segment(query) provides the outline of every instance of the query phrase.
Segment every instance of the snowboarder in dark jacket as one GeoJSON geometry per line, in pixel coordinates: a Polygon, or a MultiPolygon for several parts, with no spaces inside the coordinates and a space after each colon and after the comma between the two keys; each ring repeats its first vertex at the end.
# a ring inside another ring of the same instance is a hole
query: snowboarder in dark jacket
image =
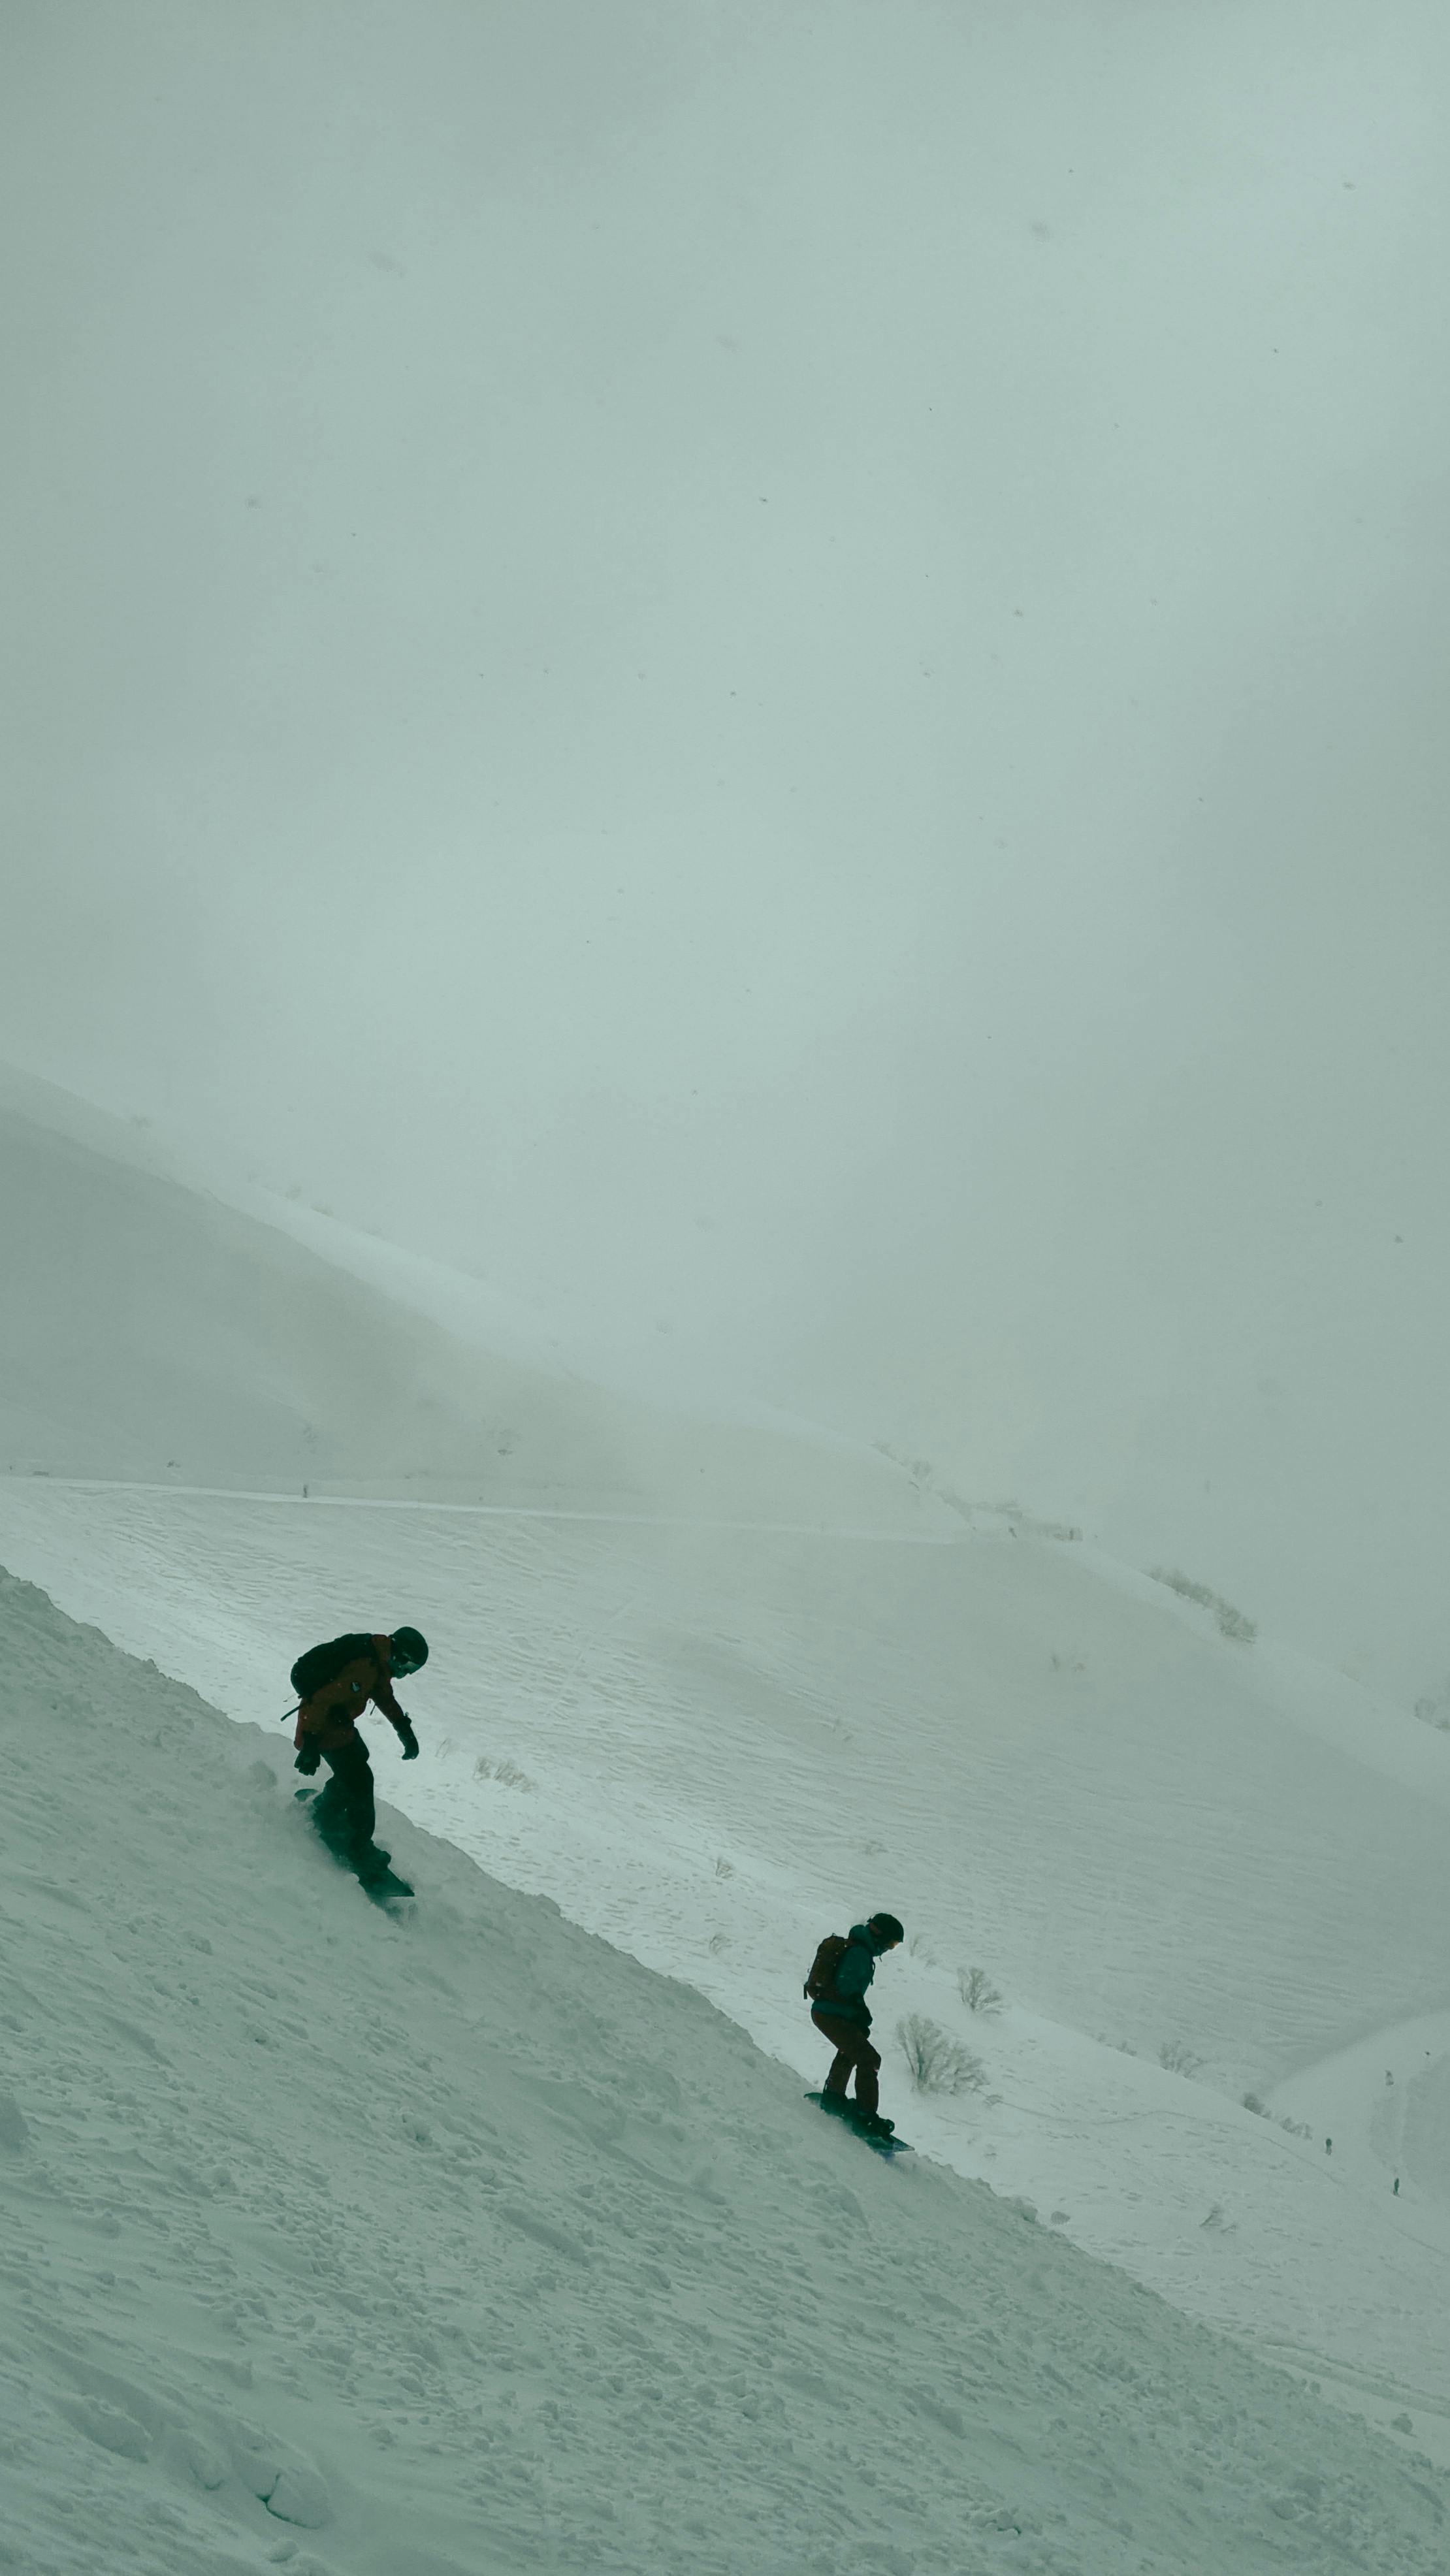
{"type": "Polygon", "coordinates": [[[429,1656],[427,1642],[416,1629],[403,1627],[390,1635],[349,1634],[307,1654],[293,1670],[304,1695],[299,1706],[295,1736],[296,1768],[310,1777],[325,1760],[333,1776],[313,1809],[314,1819],[327,1841],[366,1876],[382,1876],[388,1861],[373,1842],[376,1823],[373,1778],[366,1745],[357,1731],[357,1719],[370,1704],[390,1719],[407,1761],[420,1751],[410,1720],[395,1698],[391,1682],[420,1669],[429,1656]]]}
{"type": "Polygon", "coordinates": [[[823,2087],[823,2106],[855,2117],[859,2126],[879,2134],[890,2134],[895,2124],[880,2117],[878,2083],[881,2059],[870,2040],[872,2015],[863,1998],[873,1979],[877,1959],[898,1946],[904,1937],[903,1926],[892,1914],[881,1912],[852,1927],[826,1992],[812,1997],[812,2021],[837,2052],[823,2087]],[[853,2067],[855,2071],[855,2102],[848,2101],[847,2084],[853,2067]]]}

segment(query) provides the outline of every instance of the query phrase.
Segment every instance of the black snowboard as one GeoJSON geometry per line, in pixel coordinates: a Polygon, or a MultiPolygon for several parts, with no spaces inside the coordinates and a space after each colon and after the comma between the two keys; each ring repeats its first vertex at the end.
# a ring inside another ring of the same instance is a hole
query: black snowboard
{"type": "Polygon", "coordinates": [[[384,1911],[389,1913],[410,1912],[415,1902],[415,1892],[411,1885],[395,1875],[388,1866],[378,1872],[366,1874],[359,1868],[356,1873],[365,1894],[384,1911]]]}
{"type": "MultiPolygon", "coordinates": [[[[350,1848],[330,1830],[315,1805],[309,1808],[309,1816],[319,1840],[341,1867],[356,1876],[365,1894],[385,1912],[407,1911],[414,1900],[414,1889],[394,1873],[389,1866],[390,1855],[375,1843],[360,1852],[350,1848]]],[[[299,1802],[310,1802],[316,1793],[303,1788],[294,1793],[299,1802]]]]}
{"type": "Polygon", "coordinates": [[[884,2135],[864,2127],[851,2111],[837,2111],[822,2093],[810,2093],[806,2098],[875,2152],[889,2158],[895,2154],[915,2152],[909,2143],[894,2133],[884,2135]]]}

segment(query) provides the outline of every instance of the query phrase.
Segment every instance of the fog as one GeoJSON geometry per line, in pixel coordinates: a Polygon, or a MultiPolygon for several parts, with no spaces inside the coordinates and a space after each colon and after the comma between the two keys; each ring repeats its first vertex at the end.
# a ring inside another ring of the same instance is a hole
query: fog
{"type": "Polygon", "coordinates": [[[1450,28],[1430,2],[1179,4],[527,0],[527,5],[123,5],[11,13],[0,96],[7,356],[6,1055],[355,1222],[467,1267],[562,1320],[582,1361],[673,1399],[761,1398],[922,1459],[959,1491],[1071,1517],[1139,1563],[1176,1560],[1317,1649],[1412,1696],[1450,1656],[1439,1600],[1446,1396],[1446,491],[1450,28]]]}

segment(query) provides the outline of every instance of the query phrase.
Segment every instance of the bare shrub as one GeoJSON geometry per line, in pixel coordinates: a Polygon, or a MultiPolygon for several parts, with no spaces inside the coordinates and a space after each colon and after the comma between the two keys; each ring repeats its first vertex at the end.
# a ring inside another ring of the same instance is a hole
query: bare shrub
{"type": "Polygon", "coordinates": [[[905,2058],[913,2086],[918,2092],[956,2095],[985,2088],[986,2070],[979,2058],[955,2039],[940,2025],[925,2016],[913,2013],[896,2022],[896,2037],[905,2058]]]}
{"type": "Polygon", "coordinates": [[[1159,2064],[1166,2070],[1190,2078],[1197,2074],[1205,2061],[1181,2040],[1173,2039],[1161,2044],[1158,2051],[1159,2064]]]}
{"type": "Polygon", "coordinates": [[[474,1764],[475,1777],[493,1779],[498,1785],[514,1788],[523,1792],[533,1792],[536,1785],[531,1778],[510,1760],[480,1756],[474,1764]]]}
{"type": "Polygon", "coordinates": [[[1151,1577],[1184,1598],[1212,1612],[1221,1634],[1235,1642],[1253,1643],[1257,1634],[1256,1623],[1206,1586],[1196,1583],[1177,1569],[1158,1567],[1150,1569],[1151,1577]]]}
{"type": "Polygon", "coordinates": [[[1262,2099],[1251,2091],[1245,2093],[1242,2098],[1242,2104],[1245,2109],[1260,2117],[1268,2117],[1267,2108],[1262,2099]]]}
{"type": "Polygon", "coordinates": [[[1000,2011],[1004,2000],[1000,1992],[991,1982],[984,1969],[975,1966],[967,1969],[959,1969],[957,1979],[959,1993],[968,2010],[979,2015],[991,2015],[1000,2011]]]}
{"type": "MultiPolygon", "coordinates": [[[[873,1442],[874,1450],[904,1471],[920,1491],[925,1492],[972,1524],[976,1519],[978,1507],[942,1479],[930,1461],[914,1457],[884,1441],[873,1442]]],[[[983,1508],[1012,1525],[1012,1536],[1069,1541],[1081,1540],[1081,1527],[1032,1518],[1017,1502],[1007,1499],[983,1508]]]]}

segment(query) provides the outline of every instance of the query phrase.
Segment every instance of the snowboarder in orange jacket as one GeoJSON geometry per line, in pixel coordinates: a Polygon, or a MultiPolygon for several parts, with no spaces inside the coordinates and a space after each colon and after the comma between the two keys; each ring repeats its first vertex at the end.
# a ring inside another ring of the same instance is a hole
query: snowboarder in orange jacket
{"type": "Polygon", "coordinates": [[[393,1681],[420,1669],[428,1656],[428,1644],[418,1631],[404,1626],[391,1634],[352,1633],[310,1651],[293,1668],[293,1684],[301,1693],[295,1736],[296,1768],[309,1777],[324,1759],[333,1775],[314,1809],[314,1820],[326,1840],[366,1876],[387,1869],[387,1855],[379,1854],[373,1840],[376,1822],[373,1777],[366,1744],[357,1731],[357,1720],[371,1704],[387,1717],[399,1739],[405,1760],[418,1757],[419,1746],[410,1720],[394,1696],[393,1681]]]}

